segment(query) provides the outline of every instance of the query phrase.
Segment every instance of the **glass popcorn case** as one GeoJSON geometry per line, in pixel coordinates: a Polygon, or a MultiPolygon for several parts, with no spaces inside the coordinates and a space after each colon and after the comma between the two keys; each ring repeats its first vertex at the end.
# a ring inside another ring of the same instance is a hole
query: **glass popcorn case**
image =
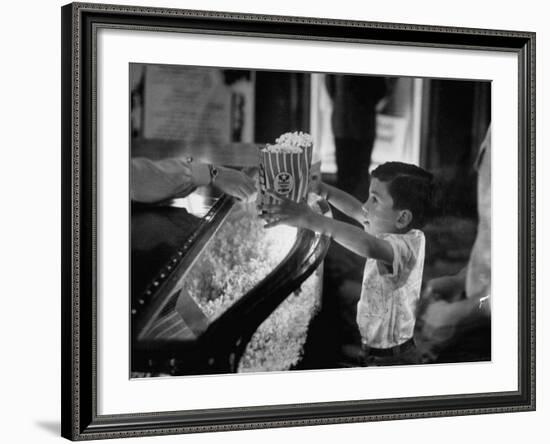
{"type": "MultiPolygon", "coordinates": [[[[309,324],[320,308],[322,285],[322,262],[330,240],[311,231],[282,226],[266,229],[262,220],[258,218],[255,203],[241,203],[210,188],[204,188],[164,206],[132,204],[131,299],[131,378],[151,376],[276,371],[290,370],[301,360],[309,324]]],[[[310,204],[319,212],[329,212],[328,205],[321,200],[310,204]]]]}

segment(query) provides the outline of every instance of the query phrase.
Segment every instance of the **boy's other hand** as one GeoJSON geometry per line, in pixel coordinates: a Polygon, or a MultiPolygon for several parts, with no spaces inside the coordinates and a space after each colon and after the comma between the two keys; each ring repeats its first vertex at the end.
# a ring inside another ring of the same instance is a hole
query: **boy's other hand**
{"type": "Polygon", "coordinates": [[[321,180],[312,178],[313,179],[309,182],[308,191],[308,192],[313,193],[319,196],[326,200],[327,196],[327,190],[325,185],[321,180]]]}

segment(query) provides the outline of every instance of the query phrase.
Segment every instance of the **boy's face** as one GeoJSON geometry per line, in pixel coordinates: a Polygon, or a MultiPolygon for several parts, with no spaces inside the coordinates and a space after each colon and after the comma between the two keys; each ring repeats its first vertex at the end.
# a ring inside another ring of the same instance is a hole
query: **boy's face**
{"type": "Polygon", "coordinates": [[[369,197],[362,207],[364,213],[365,219],[363,223],[366,231],[374,235],[384,233],[395,233],[406,227],[410,221],[403,219],[403,213],[409,210],[397,210],[393,208],[394,203],[388,189],[388,183],[380,181],[373,177],[370,182],[369,197]]]}

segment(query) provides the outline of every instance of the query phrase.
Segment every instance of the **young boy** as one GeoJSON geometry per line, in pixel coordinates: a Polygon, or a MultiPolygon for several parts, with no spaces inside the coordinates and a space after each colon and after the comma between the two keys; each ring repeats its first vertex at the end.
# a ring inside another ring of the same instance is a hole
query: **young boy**
{"type": "Polygon", "coordinates": [[[388,162],[378,167],[372,172],[368,200],[363,204],[352,196],[334,187],[321,183],[317,192],[336,208],[361,223],[365,229],[317,214],[305,203],[298,204],[283,197],[271,194],[279,203],[262,206],[267,228],[282,224],[305,228],[331,236],[334,240],[353,252],[367,258],[363,278],[361,296],[357,308],[357,322],[362,339],[365,365],[383,365],[413,363],[416,356],[413,338],[416,304],[420,295],[424,259],[425,239],[421,229],[429,212],[432,198],[433,175],[416,166],[398,162],[388,162]]]}

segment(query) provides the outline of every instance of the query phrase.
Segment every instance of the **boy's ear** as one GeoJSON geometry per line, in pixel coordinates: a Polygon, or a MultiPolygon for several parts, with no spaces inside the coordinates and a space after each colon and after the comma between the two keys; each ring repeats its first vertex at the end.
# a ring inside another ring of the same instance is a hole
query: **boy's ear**
{"type": "Polygon", "coordinates": [[[405,210],[400,210],[399,215],[396,222],[397,228],[402,229],[406,228],[412,221],[413,220],[413,216],[411,211],[407,209],[403,209],[405,210]]]}

